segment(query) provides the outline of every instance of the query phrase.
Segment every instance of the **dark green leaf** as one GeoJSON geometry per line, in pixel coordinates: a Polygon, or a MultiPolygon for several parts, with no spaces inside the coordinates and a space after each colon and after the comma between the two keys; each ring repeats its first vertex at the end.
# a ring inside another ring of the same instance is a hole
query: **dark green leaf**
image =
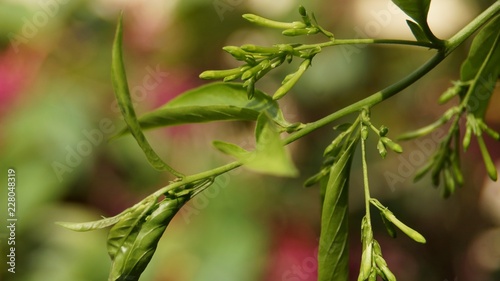
{"type": "MultiPolygon", "coordinates": [[[[144,129],[146,129],[192,123],[199,123],[230,120],[248,120],[255,121],[261,112],[265,112],[278,124],[283,127],[287,127],[292,125],[285,120],[277,102],[272,100],[272,98],[259,90],[254,91],[253,97],[250,101],[247,96],[247,91],[241,84],[235,83],[214,82],[188,91],[170,101],[163,106],[139,118],[140,125],[144,129]]],[[[122,130],[118,135],[124,134],[128,130],[122,130]]]]}
{"type": "Polygon", "coordinates": [[[107,247],[108,253],[112,260],[121,252],[128,250],[137,237],[140,228],[152,210],[156,203],[156,198],[152,197],[144,201],[144,204],[138,206],[134,209],[127,213],[110,229],[107,240],[107,247]]]}
{"type": "Polygon", "coordinates": [[[109,279],[115,281],[137,281],[149,263],[157,247],[158,243],[170,221],[187,200],[187,196],[174,199],[168,198],[157,204],[155,209],[139,227],[136,231],[135,239],[130,239],[127,244],[122,245],[120,249],[114,257],[109,279]]]}
{"type": "Polygon", "coordinates": [[[427,25],[427,17],[430,5],[431,0],[392,0],[392,2],[396,4],[401,10],[414,20],[421,26],[427,25]]]}
{"type": "Polygon", "coordinates": [[[162,170],[167,170],[179,177],[183,176],[170,167],[170,166],[163,162],[160,158],[154,151],[143,134],[141,127],[137,119],[136,114],[131,99],[124,65],[122,49],[122,14],[120,16],[112,49],[112,61],[111,74],[115,95],[119,106],[129,131],[130,131],[145,154],[148,160],[155,169],[162,170]]]}
{"type": "Polygon", "coordinates": [[[412,21],[408,20],[406,21],[412,33],[415,37],[417,41],[425,42],[429,42],[429,40],[426,36],[421,27],[416,23],[412,21]]]}
{"type": "Polygon", "coordinates": [[[416,22],[416,26],[412,26],[412,24],[407,21],[408,24],[412,32],[417,39],[417,40],[422,41],[432,42],[441,46],[445,42],[435,37],[435,36],[430,29],[427,22],[427,18],[431,0],[392,0],[400,9],[416,22]],[[425,40],[421,40],[418,38],[425,38],[425,40]]]}
{"type": "Polygon", "coordinates": [[[500,14],[490,21],[478,34],[474,39],[467,58],[462,65],[461,70],[461,80],[464,82],[470,82],[470,86],[467,93],[461,97],[470,96],[468,102],[468,111],[474,114],[475,117],[482,120],[484,117],[492,94],[499,76],[500,72],[500,14]]]}
{"type": "Polygon", "coordinates": [[[326,191],[322,209],[321,230],[318,258],[319,265],[318,270],[318,281],[345,281],[349,280],[348,224],[348,192],[350,169],[357,141],[352,141],[349,145],[343,152],[338,161],[332,166],[329,179],[326,187],[326,191]]]}

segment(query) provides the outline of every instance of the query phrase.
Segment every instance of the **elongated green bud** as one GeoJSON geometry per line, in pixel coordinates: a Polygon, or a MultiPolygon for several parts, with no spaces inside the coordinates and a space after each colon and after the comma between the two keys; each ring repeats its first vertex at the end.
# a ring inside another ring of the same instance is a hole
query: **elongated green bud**
{"type": "Polygon", "coordinates": [[[461,85],[459,84],[455,84],[455,85],[447,89],[440,97],[438,102],[441,104],[443,104],[447,102],[459,94],[462,90],[463,89],[461,85]]]}
{"type": "Polygon", "coordinates": [[[364,216],[362,220],[361,227],[362,236],[361,238],[363,245],[363,250],[365,250],[368,246],[368,245],[372,243],[373,239],[373,233],[370,222],[368,220],[366,216],[364,216]]]}
{"type": "Polygon", "coordinates": [[[381,248],[378,242],[376,241],[378,240],[373,240],[373,251],[374,255],[378,255],[382,256],[382,253],[381,248]]]}
{"type": "Polygon", "coordinates": [[[228,76],[232,76],[241,75],[240,68],[233,68],[235,69],[221,70],[208,70],[203,72],[198,76],[202,79],[222,79],[228,76]]]}
{"type": "MultiPolygon", "coordinates": [[[[458,149],[455,149],[455,150],[452,156],[451,162],[452,166],[451,168],[455,177],[456,181],[460,187],[461,186],[465,183],[464,182],[463,175],[460,166],[460,161],[458,149]]],[[[457,137],[457,141],[458,143],[458,139],[457,137]]]]}
{"type": "Polygon", "coordinates": [[[258,72],[267,68],[269,68],[270,64],[270,61],[268,60],[264,60],[260,62],[260,63],[246,71],[242,74],[241,78],[242,80],[246,80],[250,78],[251,77],[255,76],[258,72]]]}
{"type": "Polygon", "coordinates": [[[299,28],[287,29],[283,31],[282,32],[283,35],[288,36],[294,36],[307,35],[311,35],[319,33],[320,30],[318,28],[314,27],[310,27],[306,28],[299,28]]]}
{"type": "Polygon", "coordinates": [[[358,281],[363,281],[369,278],[369,277],[372,267],[372,266],[373,244],[371,242],[367,245],[366,249],[363,250],[361,260],[360,272],[358,277],[358,281]]]}
{"type": "Polygon", "coordinates": [[[299,67],[299,68],[289,80],[284,84],[274,93],[273,98],[275,100],[277,100],[283,97],[296,83],[304,73],[310,65],[311,61],[311,59],[307,59],[303,61],[299,67]]]}
{"type": "Polygon", "coordinates": [[[231,55],[235,58],[240,61],[245,61],[247,58],[247,53],[239,47],[235,46],[226,46],[222,49],[231,55]]]}
{"type": "Polygon", "coordinates": [[[403,151],[402,147],[398,144],[394,142],[390,139],[386,137],[381,137],[380,140],[388,147],[392,150],[397,153],[402,153],[403,151]]]}
{"type": "Polygon", "coordinates": [[[379,255],[375,255],[375,262],[377,266],[382,272],[385,278],[383,278],[384,280],[391,281],[396,281],[396,277],[394,275],[390,270],[387,265],[387,264],[384,259],[380,256],[379,255]]]}
{"type": "Polygon", "coordinates": [[[484,142],[482,135],[478,135],[480,136],[477,136],[477,139],[479,146],[487,172],[491,180],[496,181],[497,179],[497,171],[495,166],[491,158],[487,148],[484,142]]]}
{"type": "Polygon", "coordinates": [[[481,129],[485,132],[492,138],[497,141],[500,140],[500,133],[497,132],[493,130],[485,124],[483,120],[478,120],[478,124],[481,129]]]}
{"type": "Polygon", "coordinates": [[[467,151],[470,145],[472,134],[472,126],[471,126],[468,124],[466,124],[466,130],[463,139],[463,147],[464,151],[467,151]]]}
{"type": "Polygon", "coordinates": [[[306,26],[307,25],[302,22],[297,22],[299,21],[291,22],[281,22],[272,20],[259,16],[252,14],[243,14],[242,17],[252,23],[262,26],[271,28],[282,29],[284,29],[305,28],[306,26]]]}
{"type": "Polygon", "coordinates": [[[455,189],[455,183],[452,175],[449,169],[444,169],[443,173],[444,177],[444,185],[442,193],[443,198],[447,198],[452,194],[454,193],[455,189]]]}
{"type": "Polygon", "coordinates": [[[266,54],[268,53],[272,54],[277,53],[281,50],[277,47],[273,47],[259,46],[251,44],[246,44],[241,46],[241,49],[247,52],[256,53],[262,53],[266,54]]]}
{"type": "Polygon", "coordinates": [[[407,140],[419,137],[421,137],[428,134],[447,122],[457,113],[459,112],[459,109],[456,107],[452,108],[451,108],[444,113],[443,116],[434,122],[424,127],[414,131],[406,133],[402,135],[397,138],[399,140],[407,140]]]}
{"type": "Polygon", "coordinates": [[[366,139],[367,141],[368,135],[368,128],[365,126],[361,126],[361,139],[365,141],[366,139]]]}
{"type": "Polygon", "coordinates": [[[387,209],[386,209],[382,211],[382,215],[390,222],[392,223],[408,236],[411,238],[415,241],[421,243],[426,243],[426,239],[419,233],[406,225],[396,218],[392,212],[387,209]]]}
{"type": "Polygon", "coordinates": [[[336,154],[340,151],[342,140],[343,142],[345,135],[346,137],[346,132],[343,132],[333,140],[332,143],[327,146],[323,154],[323,156],[334,156],[335,158],[336,154]]]}
{"type": "Polygon", "coordinates": [[[377,144],[377,147],[378,151],[382,158],[385,158],[387,154],[387,152],[386,148],[384,144],[380,139],[377,144]]]}

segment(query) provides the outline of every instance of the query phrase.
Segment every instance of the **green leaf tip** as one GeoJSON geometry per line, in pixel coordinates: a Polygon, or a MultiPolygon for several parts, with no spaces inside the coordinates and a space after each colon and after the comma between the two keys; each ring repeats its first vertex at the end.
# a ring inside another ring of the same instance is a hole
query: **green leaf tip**
{"type": "Polygon", "coordinates": [[[143,133],[135,112],[130,95],[123,59],[122,43],[123,39],[123,11],[120,15],[118,22],[112,49],[112,58],[111,75],[114,92],[120,109],[129,130],[145,154],[149,162],[155,169],[163,171],[168,171],[178,177],[183,179],[184,175],[178,172],[165,163],[161,159],[152,148],[143,133]]]}
{"type": "Polygon", "coordinates": [[[282,142],[275,124],[266,113],[261,113],[258,118],[255,130],[256,142],[256,147],[254,151],[248,151],[234,144],[218,141],[213,141],[213,146],[220,151],[235,158],[243,164],[247,168],[256,172],[278,176],[295,177],[298,175],[298,171],[291,159],[282,142]]]}

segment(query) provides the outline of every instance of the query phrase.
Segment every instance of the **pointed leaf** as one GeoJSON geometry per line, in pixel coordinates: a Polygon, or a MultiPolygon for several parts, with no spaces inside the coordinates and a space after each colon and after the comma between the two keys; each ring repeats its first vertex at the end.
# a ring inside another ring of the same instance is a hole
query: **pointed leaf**
{"type": "Polygon", "coordinates": [[[120,16],[112,49],[112,61],[111,74],[115,95],[119,106],[128,128],[145,154],[149,162],[155,169],[162,170],[167,170],[179,177],[183,176],[170,167],[170,166],[163,162],[150,145],[144,135],[135,113],[131,99],[123,60],[122,45],[122,39],[123,35],[122,26],[122,14],[120,16]]]}
{"type": "Polygon", "coordinates": [[[253,151],[248,151],[234,144],[219,141],[215,141],[213,144],[217,149],[226,154],[233,156],[242,163],[247,168],[254,171],[266,174],[281,176],[296,176],[298,172],[293,163],[282,142],[275,124],[269,118],[264,112],[258,118],[255,132],[256,136],[256,149],[253,151]]]}
{"type": "Polygon", "coordinates": [[[348,225],[348,192],[350,169],[357,141],[352,141],[349,145],[343,152],[339,159],[331,168],[330,175],[326,188],[325,196],[322,207],[321,232],[319,245],[318,260],[319,264],[318,271],[318,281],[345,281],[349,280],[348,225]]]}
{"type": "Polygon", "coordinates": [[[214,147],[223,153],[234,157],[238,159],[244,159],[249,156],[250,152],[234,144],[220,141],[215,141],[212,143],[214,147]]]}
{"type": "Polygon", "coordinates": [[[121,280],[128,281],[139,280],[140,276],[147,266],[155,253],[158,243],[170,221],[187,200],[187,196],[174,199],[165,199],[154,207],[156,207],[146,219],[137,229],[135,239],[130,239],[126,245],[123,245],[114,257],[109,280],[121,280]]]}
{"type": "Polygon", "coordinates": [[[421,35],[418,29],[420,29],[424,35],[426,39],[425,41],[434,43],[441,46],[445,43],[436,37],[432,32],[429,27],[427,22],[427,18],[431,0],[392,0],[392,2],[398,6],[402,11],[415,21],[415,23],[421,28],[417,28],[408,22],[407,22],[412,32],[417,38],[420,42],[419,38],[421,35]]]}
{"type": "Polygon", "coordinates": [[[406,22],[417,41],[424,42],[428,42],[430,41],[425,34],[421,27],[416,23],[412,21],[408,20],[406,22]]]}
{"type": "Polygon", "coordinates": [[[296,176],[298,172],[294,165],[281,140],[279,133],[275,124],[274,124],[266,113],[262,113],[258,118],[255,131],[256,139],[256,147],[255,154],[247,160],[246,166],[254,170],[270,174],[285,176],[296,176]]]}
{"type": "Polygon", "coordinates": [[[107,247],[108,253],[113,261],[115,257],[121,251],[126,251],[137,237],[139,230],[142,224],[153,209],[156,203],[156,199],[152,197],[144,201],[143,205],[139,205],[134,209],[127,213],[110,229],[107,240],[107,247]]]}
{"type": "Polygon", "coordinates": [[[469,55],[462,65],[461,70],[461,81],[466,82],[471,81],[470,86],[466,95],[470,95],[468,102],[468,111],[472,113],[479,119],[483,119],[485,115],[492,94],[499,76],[500,72],[500,16],[496,16],[482,29],[474,39],[470,49],[469,55]]]}
{"type": "Polygon", "coordinates": [[[427,17],[430,5],[431,0],[392,0],[392,2],[398,6],[401,10],[414,20],[421,26],[427,25],[427,17]]]}
{"type": "MultiPolygon", "coordinates": [[[[234,83],[214,82],[188,91],[170,101],[163,106],[139,118],[140,125],[144,129],[177,125],[192,123],[201,123],[217,121],[242,120],[248,120],[255,121],[261,112],[265,112],[278,124],[283,127],[288,127],[292,125],[285,120],[277,102],[269,96],[261,91],[255,89],[253,98],[249,100],[247,94],[247,90],[240,84],[234,83]]],[[[121,131],[118,135],[128,132],[126,129],[121,131]]]]}
{"type": "Polygon", "coordinates": [[[63,222],[57,222],[55,223],[66,228],[75,231],[82,232],[100,229],[108,227],[117,223],[126,213],[126,211],[115,216],[95,221],[81,223],[63,222]]]}

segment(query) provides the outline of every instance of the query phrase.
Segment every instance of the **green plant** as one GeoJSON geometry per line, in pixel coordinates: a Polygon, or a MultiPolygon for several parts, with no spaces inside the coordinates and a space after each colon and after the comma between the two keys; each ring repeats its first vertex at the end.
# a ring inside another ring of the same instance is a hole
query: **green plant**
{"type": "Polygon", "coordinates": [[[239,47],[229,45],[223,49],[243,64],[239,67],[226,70],[208,70],[199,75],[204,79],[223,79],[186,92],[160,108],[137,119],[130,97],[122,54],[122,20],[119,20],[112,53],[112,76],[116,97],[127,126],[116,137],[131,133],[155,169],[172,173],[177,179],[116,216],[89,223],[59,223],[65,227],[78,231],[87,231],[112,226],[108,238],[108,252],[113,263],[109,280],[137,280],[152,257],[159,239],[171,219],[183,204],[211,185],[216,177],[242,166],[257,172],[281,176],[296,176],[298,172],[284,147],[317,129],[350,114],[358,114],[353,122],[335,126],[340,133],[324,151],[324,160],[321,170],[304,183],[309,186],[319,183],[322,206],[322,219],[318,258],[319,281],[348,280],[348,202],[347,198],[351,163],[360,142],[361,150],[366,213],[361,222],[363,252],[358,280],[376,280],[378,275],[384,280],[396,280],[384,260],[380,245],[373,236],[372,225],[371,204],[378,210],[390,236],[395,237],[398,230],[420,243],[427,242],[422,235],[403,223],[385,206],[370,195],[368,168],[366,153],[369,135],[378,139],[376,147],[383,159],[389,150],[400,154],[403,148],[388,136],[388,127],[373,125],[369,109],[400,92],[417,81],[441,62],[475,32],[479,31],[462,66],[460,80],[444,93],[439,101],[443,103],[455,97],[459,98],[459,104],[446,111],[440,119],[428,126],[401,136],[400,140],[420,137],[431,132],[448,121],[452,123],[438,151],[416,176],[417,181],[429,171],[435,185],[442,183],[443,197],[450,196],[463,182],[459,157],[460,141],[465,151],[469,146],[472,134],[476,135],[489,177],[496,181],[497,173],[483,140],[483,132],[500,141],[500,135],[486,125],[484,117],[500,71],[499,39],[500,35],[500,2],[496,2],[450,39],[442,40],[434,35],[426,22],[430,0],[413,1],[393,0],[395,4],[414,20],[406,22],[417,40],[375,39],[339,39],[319,25],[314,15],[301,6],[299,10],[301,21],[279,22],[248,14],[242,17],[261,26],[282,30],[284,36],[295,36],[319,34],[325,37],[326,41],[314,44],[278,44],[271,46],[244,45],[239,47]],[[437,53],[423,65],[404,78],[388,87],[316,121],[307,124],[286,122],[277,101],[289,92],[323,49],[345,44],[379,44],[408,45],[433,49],[437,53]],[[255,150],[249,151],[234,144],[218,141],[212,142],[216,149],[235,158],[234,162],[195,175],[185,175],[164,162],[154,151],[143,134],[143,130],[157,127],[216,121],[222,120],[255,120],[255,150]],[[280,87],[270,96],[256,89],[256,83],[270,71],[294,59],[302,60],[298,69],[285,77],[280,87]],[[459,121],[466,116],[465,134],[461,141],[459,121]],[[281,133],[287,133],[286,138],[281,138],[281,133]],[[241,83],[229,82],[239,79],[241,83]]]}

